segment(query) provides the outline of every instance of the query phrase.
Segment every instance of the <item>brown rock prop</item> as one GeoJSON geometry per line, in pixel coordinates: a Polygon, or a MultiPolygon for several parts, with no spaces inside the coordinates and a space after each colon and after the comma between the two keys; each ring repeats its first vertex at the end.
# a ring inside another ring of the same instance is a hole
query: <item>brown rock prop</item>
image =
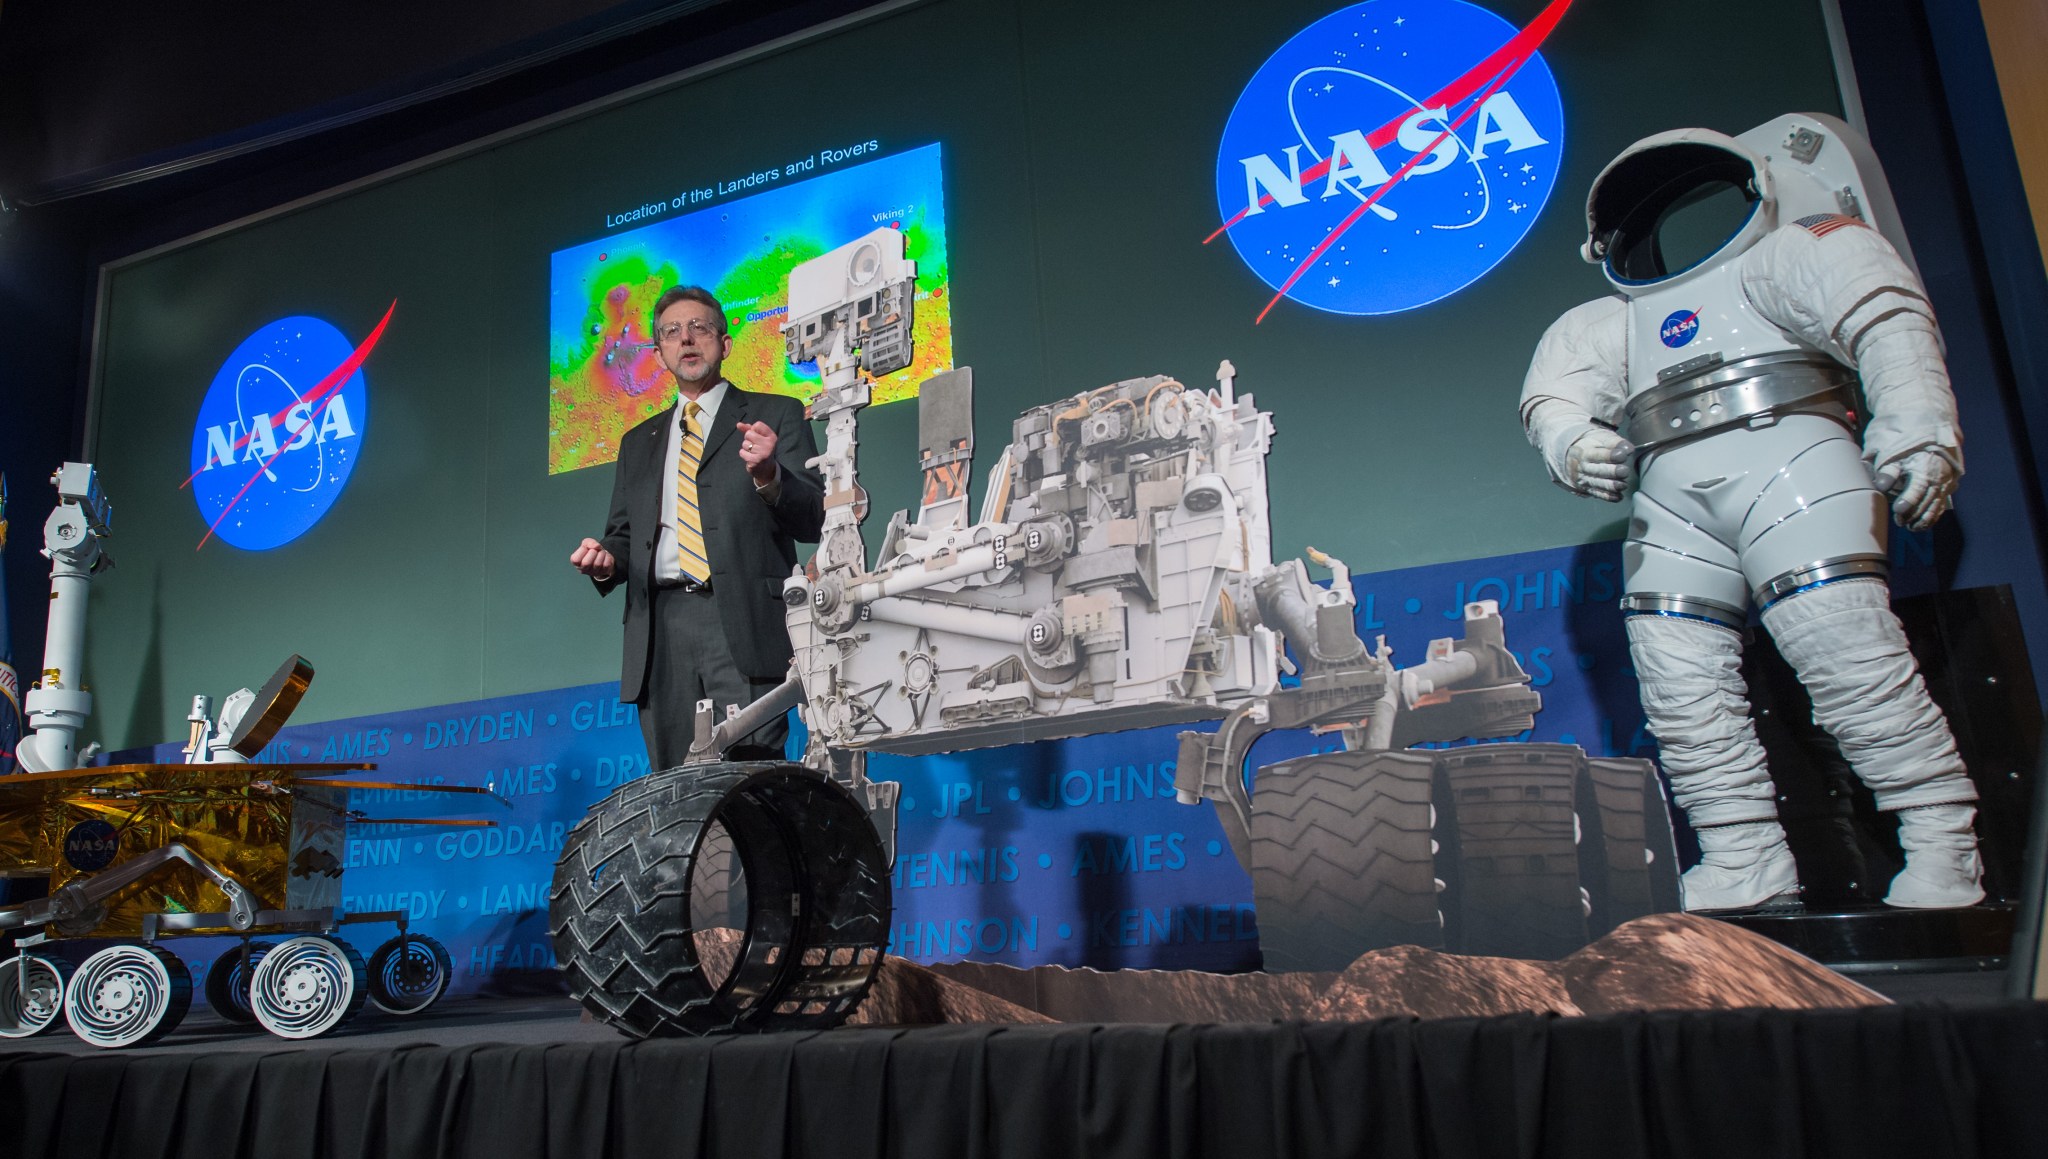
{"type": "Polygon", "coordinates": [[[1677,912],[1634,919],[1588,946],[1554,963],[1539,963],[1557,977],[1579,1007],[1589,1014],[1655,1009],[1678,1009],[1855,1007],[1890,1004],[1887,998],[1808,958],[1748,930],[1707,918],[1677,912]]]}
{"type": "Polygon", "coordinates": [[[1410,946],[1369,952],[1347,969],[1306,1016],[1312,1020],[1360,1020],[1393,1016],[1448,1018],[1527,1012],[1569,1015],[1664,1009],[1851,1007],[1888,1004],[1888,999],[1799,954],[1751,932],[1709,918],[1673,913],[1635,919],[1568,957],[1552,962],[1446,954],[1410,946]]]}
{"type": "Polygon", "coordinates": [[[897,1025],[1031,1023],[1052,1023],[1056,1019],[943,976],[928,968],[897,957],[885,957],[868,995],[848,1020],[848,1025],[897,1025]]]}
{"type": "Polygon", "coordinates": [[[933,973],[1044,1014],[1059,1022],[1135,1022],[1142,1023],[1287,1021],[1303,1019],[1339,975],[1332,973],[1254,973],[1223,975],[1195,971],[1074,969],[1058,966],[1018,967],[989,963],[964,961],[930,965],[933,973]]]}
{"type": "MultiPolygon", "coordinates": [[[[944,1023],[1354,1021],[1393,1017],[1435,1019],[1529,1012],[1569,1015],[1664,1009],[1859,1007],[1888,1004],[1888,999],[1805,957],[1744,929],[1690,914],[1659,914],[1628,922],[1589,946],[1555,962],[1459,955],[1406,946],[1369,952],[1337,976],[1325,973],[1216,975],[1193,971],[1101,971],[1050,966],[1022,969],[973,961],[922,966],[886,956],[869,995],[850,1020],[850,1025],[922,1025],[944,1023]]],[[[699,956],[714,974],[730,969],[742,939],[736,930],[697,932],[699,956]]]]}
{"type": "Polygon", "coordinates": [[[1312,1021],[1361,1021],[1389,1017],[1441,1018],[1486,1016],[1525,1012],[1577,1015],[1583,1013],[1550,963],[1514,959],[1447,954],[1415,946],[1404,946],[1369,952],[1346,969],[1305,1016],[1312,1021]]]}

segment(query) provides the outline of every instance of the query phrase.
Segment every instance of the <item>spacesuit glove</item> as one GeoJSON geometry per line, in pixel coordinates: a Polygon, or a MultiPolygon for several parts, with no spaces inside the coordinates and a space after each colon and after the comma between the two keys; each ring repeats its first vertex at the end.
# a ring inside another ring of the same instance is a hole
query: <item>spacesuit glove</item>
{"type": "Polygon", "coordinates": [[[1949,459],[1935,450],[1920,450],[1886,467],[1877,475],[1877,487],[1892,498],[1892,514],[1899,525],[1911,531],[1925,531],[1949,511],[1952,504],[1952,494],[1960,473],[1949,459]]]}
{"type": "Polygon", "coordinates": [[[1565,458],[1566,485],[1575,492],[1610,502],[1620,502],[1625,498],[1633,472],[1634,446],[1616,432],[1602,427],[1593,427],[1569,445],[1565,458]]]}

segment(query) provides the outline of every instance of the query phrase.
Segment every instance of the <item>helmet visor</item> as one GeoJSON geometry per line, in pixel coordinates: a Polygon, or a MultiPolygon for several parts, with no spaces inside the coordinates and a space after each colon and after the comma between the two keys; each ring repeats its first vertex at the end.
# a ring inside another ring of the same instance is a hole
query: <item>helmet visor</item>
{"type": "Polygon", "coordinates": [[[1685,142],[1648,150],[1618,162],[1602,179],[1593,201],[1593,230],[1598,252],[1616,280],[1641,283],[1658,281],[1689,270],[1715,255],[1748,224],[1759,202],[1754,169],[1745,157],[1711,145],[1685,142]]]}

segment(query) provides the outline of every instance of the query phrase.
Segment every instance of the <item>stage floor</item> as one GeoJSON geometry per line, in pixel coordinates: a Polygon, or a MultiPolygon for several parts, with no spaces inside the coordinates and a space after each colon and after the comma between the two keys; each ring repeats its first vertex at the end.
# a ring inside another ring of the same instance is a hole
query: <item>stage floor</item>
{"type": "MultiPolygon", "coordinates": [[[[218,1018],[200,998],[177,1030],[152,1046],[108,1052],[84,1043],[62,1027],[29,1040],[0,1040],[0,1055],[15,1053],[126,1056],[178,1053],[374,1050],[424,1046],[453,1048],[493,1044],[538,1046],[550,1044],[624,1042],[617,1032],[583,1017],[581,1008],[562,994],[521,997],[480,997],[444,1001],[420,1015],[400,1019],[368,1008],[342,1030],[322,1039],[291,1041],[218,1018]]],[[[2000,970],[1911,974],[1858,975],[1855,980],[1902,1004],[1937,1004],[1967,1008],[2003,1002],[2004,974],[2000,970]]],[[[879,1028],[846,1028],[832,1033],[851,1034],[879,1028]]]]}
{"type": "Polygon", "coordinates": [[[363,1018],[347,1035],[295,1045],[198,1014],[159,1047],[125,1052],[92,1051],[63,1036],[25,1040],[0,1053],[0,1135],[7,1155],[84,1157],[553,1156],[633,1155],[918,1156],[1488,1156],[1852,1156],[1864,1159],[2040,1155],[2048,1117],[2048,1004],[1994,1002],[1956,995],[1894,1006],[1815,1010],[1728,1010],[1331,1023],[879,1027],[717,1039],[627,1042],[557,998],[454,1001],[417,1020],[363,1018]]]}
{"type": "MultiPolygon", "coordinates": [[[[495,1044],[536,1046],[549,1044],[624,1042],[614,1030],[583,1018],[581,1008],[562,994],[521,997],[481,997],[444,1001],[420,1015],[400,1019],[368,1008],[338,1033],[310,1041],[290,1041],[218,1018],[200,998],[176,1031],[151,1046],[110,1052],[88,1045],[61,1027],[29,1040],[0,1040],[0,1053],[130,1056],[182,1052],[232,1052],[321,1051],[436,1046],[450,1048],[495,1044]]],[[[2003,1002],[2004,973],[1999,971],[1858,975],[1855,980],[1900,1003],[1969,1007],[2003,1002]]],[[[832,1033],[851,1034],[879,1028],[846,1028],[832,1033]]]]}

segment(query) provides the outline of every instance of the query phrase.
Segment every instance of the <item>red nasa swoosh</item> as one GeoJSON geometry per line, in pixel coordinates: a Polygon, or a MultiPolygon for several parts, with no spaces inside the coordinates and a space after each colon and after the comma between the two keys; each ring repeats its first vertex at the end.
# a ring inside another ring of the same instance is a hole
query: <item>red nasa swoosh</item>
{"type": "MultiPolygon", "coordinates": [[[[220,524],[297,436],[319,419],[342,386],[358,371],[381,338],[395,310],[395,299],[371,332],[353,352],[300,400],[304,404],[319,403],[286,439],[279,441],[277,450],[269,456],[222,510],[194,550],[202,549],[220,524]]],[[[239,450],[247,445],[253,436],[253,430],[234,444],[233,449],[239,450]]],[[[269,420],[273,430],[282,426],[286,411],[269,420]]],[[[181,490],[206,469],[203,465],[181,484],[181,490]]]]}
{"type": "MultiPolygon", "coordinates": [[[[1313,249],[1254,320],[1259,324],[1315,261],[1373,205],[1459,127],[1516,74],[1539,49],[1570,6],[1573,0],[1553,0],[1531,23],[1486,58],[1412,109],[1368,134],[1365,140],[1375,149],[1395,139],[1401,123],[1416,112],[1432,108],[1446,108],[1478,93],[1471,106],[1368,197],[1313,249]]],[[[1205,245],[1238,224],[1251,210],[1240,210],[1202,241],[1205,245]]],[[[1326,175],[1335,155],[1302,172],[1303,185],[1326,175]]],[[[1274,199],[1267,193],[1258,202],[1263,207],[1274,199]]]]}

